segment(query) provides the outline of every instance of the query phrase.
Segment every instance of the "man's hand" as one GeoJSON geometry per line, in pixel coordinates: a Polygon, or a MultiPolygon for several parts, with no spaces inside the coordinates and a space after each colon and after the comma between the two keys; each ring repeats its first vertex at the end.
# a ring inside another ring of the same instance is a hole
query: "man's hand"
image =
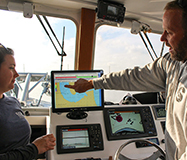
{"type": "Polygon", "coordinates": [[[56,142],[56,139],[53,134],[47,134],[49,135],[45,135],[43,136],[38,138],[31,143],[34,143],[35,144],[38,150],[38,154],[41,154],[49,150],[55,149],[54,148],[55,144],[56,146],[55,140],[56,142]]]}
{"type": "Polygon", "coordinates": [[[73,84],[75,85],[65,85],[65,87],[72,89],[74,89],[76,92],[81,93],[85,92],[90,89],[94,88],[93,85],[92,80],[89,80],[89,81],[85,79],[79,79],[73,84]]]}

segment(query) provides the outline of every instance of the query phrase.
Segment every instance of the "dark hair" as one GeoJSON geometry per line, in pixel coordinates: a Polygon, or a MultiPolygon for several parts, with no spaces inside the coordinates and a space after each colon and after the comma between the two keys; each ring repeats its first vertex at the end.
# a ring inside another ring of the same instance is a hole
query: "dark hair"
{"type": "Polygon", "coordinates": [[[10,48],[8,48],[4,47],[1,43],[0,46],[0,68],[3,61],[4,62],[6,54],[7,55],[14,55],[14,51],[10,48]]]}
{"type": "Polygon", "coordinates": [[[173,10],[177,9],[182,11],[182,24],[183,28],[187,33],[187,7],[185,3],[184,4],[184,0],[183,1],[181,0],[176,0],[172,1],[166,4],[165,8],[163,9],[166,10],[173,10]]]}

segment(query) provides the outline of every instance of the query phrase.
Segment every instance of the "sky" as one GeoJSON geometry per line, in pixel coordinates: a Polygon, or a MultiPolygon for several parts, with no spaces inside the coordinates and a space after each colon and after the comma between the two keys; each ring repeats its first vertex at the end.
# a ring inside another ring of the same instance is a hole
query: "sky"
{"type": "MultiPolygon", "coordinates": [[[[4,46],[12,48],[15,52],[16,68],[17,72],[35,72],[44,73],[48,72],[49,75],[52,70],[60,70],[61,62],[61,57],[57,55],[57,53],[52,44],[49,38],[45,32],[42,26],[35,15],[31,18],[24,18],[22,13],[15,12],[11,12],[0,10],[0,19],[1,23],[0,28],[0,41],[4,46]]],[[[129,29],[107,26],[100,26],[96,33],[95,53],[94,62],[94,69],[103,69],[105,73],[122,70],[126,68],[132,68],[135,66],[143,66],[148,63],[153,62],[149,55],[139,35],[135,35],[131,34],[129,29]]],[[[60,43],[62,43],[63,32],[63,28],[65,25],[65,33],[64,50],[67,55],[63,59],[63,70],[74,70],[75,45],[76,29],[75,25],[72,21],[58,18],[47,17],[47,18],[57,37],[60,43]]],[[[160,41],[160,35],[152,34],[148,34],[151,41],[157,54],[160,55],[161,48],[162,44],[160,41]]],[[[53,37],[54,42],[58,48],[60,53],[60,49],[53,37]]],[[[113,94],[110,94],[109,99],[113,99],[113,94]]],[[[164,53],[168,50],[166,46],[164,53]]],[[[47,29],[48,28],[44,21],[43,21],[47,29]]],[[[124,92],[120,94],[124,95],[124,92]]]]}
{"type": "MultiPolygon", "coordinates": [[[[57,55],[57,53],[39,21],[35,15],[32,19],[22,17],[22,13],[3,11],[0,10],[0,17],[1,22],[0,31],[0,41],[4,46],[12,48],[14,50],[17,67],[16,68],[18,72],[46,72],[50,73],[51,70],[59,70],[61,63],[61,57],[57,55]]],[[[74,57],[75,47],[75,39],[76,29],[74,24],[72,21],[62,20],[58,18],[54,19],[49,17],[48,20],[54,30],[56,35],[58,38],[60,43],[62,43],[63,29],[64,26],[69,26],[65,28],[65,34],[64,51],[68,54],[64,59],[64,68],[68,69],[73,69],[74,65],[73,61],[74,57]]],[[[60,48],[55,40],[53,40],[58,48],[59,52],[61,52],[60,48]]],[[[47,29],[48,28],[44,21],[43,21],[47,29]]]]}

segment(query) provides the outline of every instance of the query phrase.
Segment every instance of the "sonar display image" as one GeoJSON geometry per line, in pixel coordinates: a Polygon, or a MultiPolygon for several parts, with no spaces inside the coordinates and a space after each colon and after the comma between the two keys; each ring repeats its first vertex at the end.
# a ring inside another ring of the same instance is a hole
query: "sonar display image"
{"type": "Polygon", "coordinates": [[[110,120],[111,124],[112,134],[139,134],[144,133],[144,129],[142,124],[141,117],[139,111],[116,111],[114,112],[110,112],[110,120]]]}
{"type": "Polygon", "coordinates": [[[66,129],[62,130],[62,148],[65,149],[82,148],[83,148],[89,147],[89,139],[88,130],[86,129],[66,129]]]}
{"type": "Polygon", "coordinates": [[[95,90],[93,89],[88,91],[84,93],[78,93],[71,89],[64,87],[64,85],[72,85],[75,83],[73,82],[56,82],[55,85],[55,94],[56,94],[55,98],[56,104],[56,108],[62,108],[62,106],[66,107],[67,108],[73,107],[96,106],[100,106],[99,98],[97,97],[101,96],[99,94],[99,90],[95,90]]]}

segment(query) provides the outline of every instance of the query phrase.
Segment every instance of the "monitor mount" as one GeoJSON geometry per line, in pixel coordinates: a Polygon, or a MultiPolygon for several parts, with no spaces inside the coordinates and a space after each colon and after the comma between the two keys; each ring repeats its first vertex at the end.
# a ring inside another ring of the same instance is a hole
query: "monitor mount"
{"type": "Polygon", "coordinates": [[[83,119],[87,117],[89,115],[87,113],[81,110],[72,110],[68,113],[67,113],[66,117],[70,119],[78,120],[79,119],[83,119]]]}

